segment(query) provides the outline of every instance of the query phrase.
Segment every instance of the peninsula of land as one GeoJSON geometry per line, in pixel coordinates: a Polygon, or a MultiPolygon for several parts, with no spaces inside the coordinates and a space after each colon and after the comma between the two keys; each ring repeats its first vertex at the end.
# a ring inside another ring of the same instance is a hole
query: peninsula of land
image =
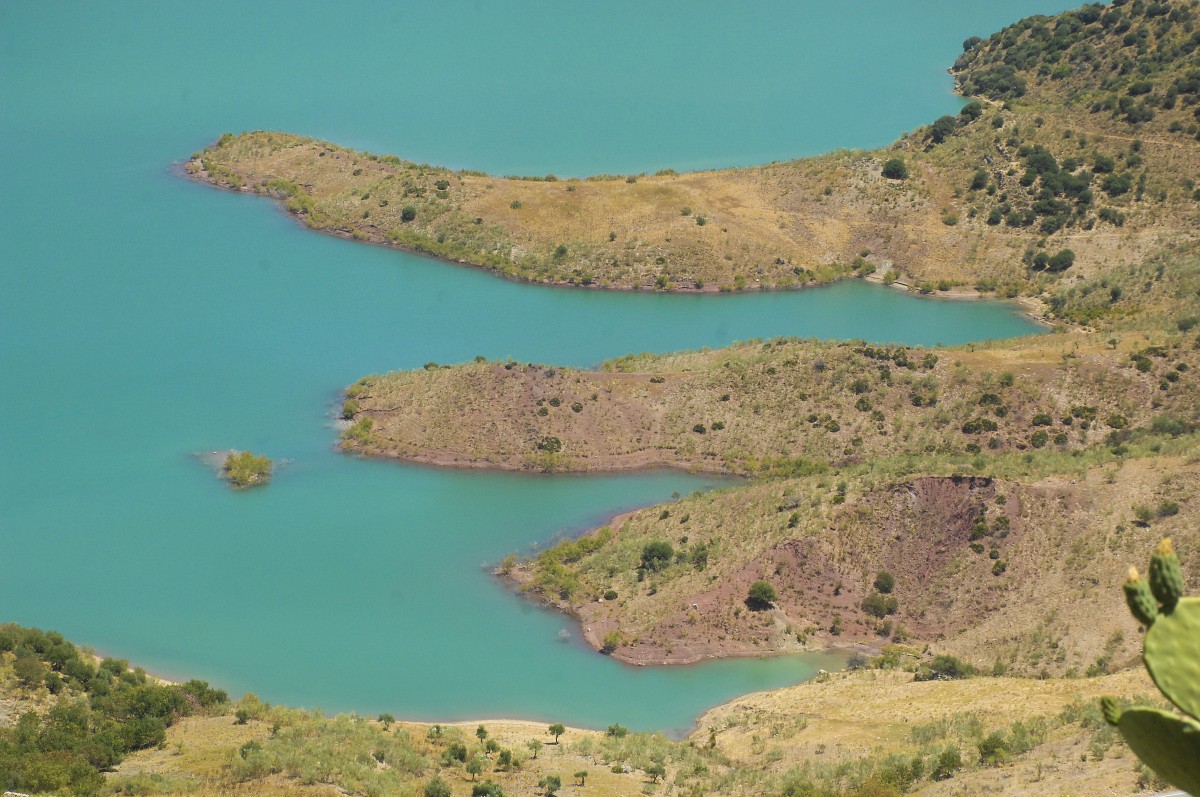
{"type": "Polygon", "coordinates": [[[185,163],[187,174],[220,187],[275,196],[306,226],[327,233],[429,254],[530,282],[633,290],[724,291],[798,287],[855,275],[899,282],[926,291],[950,291],[957,286],[1005,295],[1045,298],[1060,287],[1064,270],[1071,282],[1138,266],[1164,248],[1193,240],[1200,215],[1193,176],[1199,172],[1192,103],[1198,95],[1186,19],[1143,18],[1138,24],[1149,33],[1134,46],[1124,44],[1133,17],[1118,10],[1125,22],[1086,21],[1021,23],[967,49],[953,71],[969,101],[956,116],[946,116],[878,151],[850,151],[762,166],[683,174],[503,177],[408,162],[396,156],[359,152],[327,142],[281,132],[229,133],[185,163]]]}

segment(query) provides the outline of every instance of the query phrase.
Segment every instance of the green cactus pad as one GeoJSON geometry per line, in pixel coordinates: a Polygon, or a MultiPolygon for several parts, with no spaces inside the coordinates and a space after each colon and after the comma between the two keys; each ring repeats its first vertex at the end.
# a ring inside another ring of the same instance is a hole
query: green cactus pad
{"type": "Polygon", "coordinates": [[[1183,580],[1180,563],[1169,538],[1165,538],[1159,545],[1152,557],[1149,572],[1149,584],[1154,596],[1162,606],[1162,611],[1167,613],[1171,612],[1183,594],[1183,580]]]}
{"type": "Polygon", "coordinates": [[[1200,723],[1157,709],[1138,707],[1128,709],[1120,714],[1118,728],[1129,746],[1141,760],[1174,786],[1191,794],[1200,794],[1200,723]]]}
{"type": "Polygon", "coordinates": [[[1123,587],[1128,607],[1135,618],[1143,627],[1149,627],[1154,621],[1158,613],[1158,605],[1146,581],[1140,578],[1135,568],[1131,568],[1129,576],[1123,587]]]}
{"type": "Polygon", "coordinates": [[[1159,614],[1146,632],[1144,643],[1144,662],[1156,685],[1180,710],[1194,718],[1200,719],[1200,597],[1182,598],[1172,612],[1159,614]]]}
{"type": "Polygon", "coordinates": [[[1101,697],[1100,705],[1102,713],[1105,720],[1108,724],[1115,726],[1119,725],[1121,712],[1117,705],[1115,698],[1109,696],[1101,697]]]}

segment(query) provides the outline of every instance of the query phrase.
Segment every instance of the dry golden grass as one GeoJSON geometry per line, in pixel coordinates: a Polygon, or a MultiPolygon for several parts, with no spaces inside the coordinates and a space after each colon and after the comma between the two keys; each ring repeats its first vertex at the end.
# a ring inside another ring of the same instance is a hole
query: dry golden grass
{"type": "Polygon", "coordinates": [[[974,749],[966,743],[963,755],[967,768],[950,781],[919,783],[912,793],[920,795],[983,794],[1093,795],[1138,793],[1133,758],[1121,744],[1108,749],[1098,761],[1091,752],[1090,732],[1074,723],[1059,724],[1053,721],[1072,704],[1086,703],[1104,695],[1134,696],[1154,693],[1153,685],[1142,671],[1136,670],[1099,678],[1047,680],[992,678],[915,683],[908,673],[893,671],[862,671],[834,674],[825,680],[741,698],[704,714],[692,739],[701,744],[713,737],[717,749],[737,767],[766,767],[781,771],[804,762],[847,762],[873,755],[914,755],[925,746],[913,740],[913,728],[942,721],[977,721],[985,733],[1042,718],[1052,722],[1045,741],[1031,752],[1000,767],[980,766],[973,761],[974,749]]]}
{"type": "MultiPolygon", "coordinates": [[[[228,769],[243,744],[252,741],[265,743],[271,735],[271,721],[253,720],[238,726],[230,715],[186,718],[169,728],[166,742],[161,748],[140,751],[129,756],[110,776],[110,782],[136,789],[137,784],[155,782],[161,794],[225,794],[252,797],[319,797],[358,792],[327,783],[307,783],[280,774],[240,781],[228,769]]],[[[475,728],[482,723],[488,730],[488,738],[519,754],[521,765],[509,772],[495,767],[493,758],[479,777],[472,777],[460,767],[435,766],[422,777],[412,779],[410,793],[418,794],[424,782],[437,775],[458,795],[469,794],[473,784],[490,778],[512,796],[539,793],[538,782],[548,775],[559,774],[566,792],[594,797],[618,797],[639,792],[647,778],[640,772],[614,773],[611,766],[601,763],[593,747],[604,735],[596,731],[569,728],[556,745],[545,724],[522,721],[495,721],[450,723],[439,726],[473,743],[475,728]],[[535,739],[544,744],[533,759],[526,743],[535,739]],[[574,773],[587,771],[585,786],[579,786],[574,773]]],[[[392,727],[395,732],[408,732],[434,759],[441,748],[425,742],[431,723],[398,722],[392,727]]]]}

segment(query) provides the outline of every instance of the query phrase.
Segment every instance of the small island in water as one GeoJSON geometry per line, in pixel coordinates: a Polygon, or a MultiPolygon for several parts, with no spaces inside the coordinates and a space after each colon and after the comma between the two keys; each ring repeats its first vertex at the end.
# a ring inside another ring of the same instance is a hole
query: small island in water
{"type": "Polygon", "coordinates": [[[221,475],[234,489],[244,489],[252,487],[266,485],[270,481],[273,471],[273,463],[269,458],[263,455],[256,455],[249,451],[239,451],[233,450],[228,453],[221,466],[221,475]]]}

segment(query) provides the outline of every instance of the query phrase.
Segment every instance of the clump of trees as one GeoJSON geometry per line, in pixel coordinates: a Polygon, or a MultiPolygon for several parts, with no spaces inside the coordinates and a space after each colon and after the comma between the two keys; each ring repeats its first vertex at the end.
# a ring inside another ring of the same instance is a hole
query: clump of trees
{"type": "Polygon", "coordinates": [[[896,597],[891,595],[885,595],[878,592],[873,592],[863,600],[861,607],[863,611],[870,615],[881,619],[888,615],[895,614],[898,609],[898,601],[896,597]]]}
{"type": "Polygon", "coordinates": [[[975,667],[948,654],[943,654],[937,656],[927,664],[922,665],[913,678],[917,681],[948,680],[963,679],[973,677],[977,672],[975,667]]]}
{"type": "Polygon", "coordinates": [[[19,716],[14,726],[0,729],[0,771],[4,777],[0,786],[21,792],[47,792],[97,795],[106,784],[102,772],[115,766],[127,753],[164,743],[166,728],[182,717],[223,706],[229,701],[226,693],[197,680],[180,685],[157,684],[140,669],[131,671],[126,661],[108,658],[96,665],[59,634],[10,624],[0,626],[0,653],[12,655],[17,679],[21,689],[57,695],[57,702],[44,714],[32,711],[19,716]]]}
{"type": "Polygon", "coordinates": [[[1075,253],[1069,249],[1064,249],[1051,256],[1044,252],[1038,252],[1033,256],[1030,266],[1034,271],[1045,271],[1053,273],[1058,273],[1069,269],[1075,261],[1075,253]]]}

